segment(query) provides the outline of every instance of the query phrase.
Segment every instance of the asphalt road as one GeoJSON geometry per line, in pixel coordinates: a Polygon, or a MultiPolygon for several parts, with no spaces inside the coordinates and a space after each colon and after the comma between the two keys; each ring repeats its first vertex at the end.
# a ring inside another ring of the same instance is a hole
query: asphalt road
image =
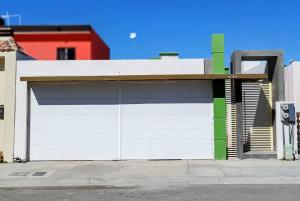
{"type": "Polygon", "coordinates": [[[97,201],[95,200],[112,201],[118,200],[127,201],[147,201],[152,200],[159,201],[157,200],[175,201],[184,200],[223,201],[253,201],[251,200],[260,201],[292,201],[299,200],[300,196],[300,185],[199,185],[182,188],[176,188],[176,187],[158,190],[155,190],[134,188],[92,187],[65,188],[35,189],[0,189],[0,200],[3,201],[56,201],[97,201]]]}

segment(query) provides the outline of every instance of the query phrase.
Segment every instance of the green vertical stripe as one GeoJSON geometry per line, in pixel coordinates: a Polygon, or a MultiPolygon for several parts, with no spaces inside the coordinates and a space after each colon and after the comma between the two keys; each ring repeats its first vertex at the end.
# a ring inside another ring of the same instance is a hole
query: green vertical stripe
{"type": "MultiPolygon", "coordinates": [[[[226,115],[225,110],[226,112],[225,91],[225,80],[213,80],[213,95],[214,107],[213,105],[214,111],[214,151],[216,160],[226,160],[227,157],[226,122],[226,115]]],[[[225,68],[224,61],[224,34],[212,34],[212,48],[213,70],[213,74],[226,74],[225,68]]]]}
{"type": "Polygon", "coordinates": [[[212,71],[216,74],[223,74],[225,73],[224,62],[224,53],[216,52],[218,53],[213,53],[213,67],[214,71],[212,71]]]}

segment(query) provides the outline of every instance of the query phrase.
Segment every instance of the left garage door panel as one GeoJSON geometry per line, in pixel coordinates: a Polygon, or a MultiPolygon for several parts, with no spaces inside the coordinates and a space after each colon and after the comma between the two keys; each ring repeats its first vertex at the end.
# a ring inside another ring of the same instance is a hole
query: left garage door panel
{"type": "Polygon", "coordinates": [[[30,160],[106,160],[119,159],[119,133],[118,129],[119,115],[119,83],[94,83],[92,84],[40,84],[31,86],[30,97],[31,101],[30,124],[30,160]]]}

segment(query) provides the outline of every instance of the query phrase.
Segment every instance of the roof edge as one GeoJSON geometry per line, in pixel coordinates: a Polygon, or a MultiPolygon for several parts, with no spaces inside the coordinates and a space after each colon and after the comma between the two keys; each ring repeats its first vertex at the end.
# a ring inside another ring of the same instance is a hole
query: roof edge
{"type": "Polygon", "coordinates": [[[22,25],[20,26],[5,26],[2,28],[10,28],[15,32],[41,32],[45,31],[46,32],[53,31],[57,32],[58,31],[90,31],[92,30],[92,26],[90,25],[22,25]]]}

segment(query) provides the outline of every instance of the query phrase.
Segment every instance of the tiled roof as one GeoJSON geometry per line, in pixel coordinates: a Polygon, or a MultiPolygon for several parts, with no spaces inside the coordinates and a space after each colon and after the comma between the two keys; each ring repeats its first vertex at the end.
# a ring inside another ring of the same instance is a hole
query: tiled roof
{"type": "Polygon", "coordinates": [[[24,53],[23,49],[16,43],[13,37],[9,37],[8,39],[4,40],[1,41],[1,38],[0,41],[0,52],[6,52],[15,51],[19,51],[24,53]]]}

